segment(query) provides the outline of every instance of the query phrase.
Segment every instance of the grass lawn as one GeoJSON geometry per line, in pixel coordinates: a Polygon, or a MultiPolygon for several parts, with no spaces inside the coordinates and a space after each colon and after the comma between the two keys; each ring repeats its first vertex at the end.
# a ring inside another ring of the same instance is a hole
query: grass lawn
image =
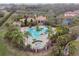
{"type": "Polygon", "coordinates": [[[3,39],[5,32],[1,31],[0,32],[0,56],[11,55],[12,54],[8,49],[6,45],[3,40],[3,39]]]}
{"type": "Polygon", "coordinates": [[[5,44],[1,41],[0,42],[0,56],[10,55],[10,51],[8,50],[5,44]]]}
{"type": "Polygon", "coordinates": [[[79,41],[74,41],[73,43],[76,47],[76,53],[73,55],[79,56],[79,41]]]}

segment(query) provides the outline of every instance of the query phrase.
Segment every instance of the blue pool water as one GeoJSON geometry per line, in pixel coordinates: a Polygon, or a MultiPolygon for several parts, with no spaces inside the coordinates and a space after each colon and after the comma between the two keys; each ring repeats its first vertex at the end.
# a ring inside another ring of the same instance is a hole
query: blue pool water
{"type": "Polygon", "coordinates": [[[48,30],[48,28],[44,26],[44,28],[43,26],[39,32],[38,30],[37,32],[36,27],[32,27],[27,30],[31,35],[32,38],[38,40],[39,40],[40,36],[40,35],[44,33],[45,34],[47,34],[48,30]]]}

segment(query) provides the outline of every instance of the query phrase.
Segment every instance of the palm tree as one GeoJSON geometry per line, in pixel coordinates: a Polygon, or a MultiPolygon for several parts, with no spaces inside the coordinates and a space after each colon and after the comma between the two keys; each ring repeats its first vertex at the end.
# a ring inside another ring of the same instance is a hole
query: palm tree
{"type": "Polygon", "coordinates": [[[48,26],[48,35],[49,39],[50,39],[53,33],[52,31],[52,27],[50,26],[48,26]]]}
{"type": "Polygon", "coordinates": [[[54,16],[55,23],[57,26],[57,18],[56,17],[58,16],[54,16]]]}
{"type": "Polygon", "coordinates": [[[59,43],[60,45],[65,47],[66,44],[72,40],[70,35],[66,34],[64,35],[58,36],[57,41],[58,45],[59,43]]]}
{"type": "Polygon", "coordinates": [[[19,31],[17,30],[13,32],[13,41],[17,43],[19,45],[23,44],[23,39],[24,41],[23,35],[24,34],[19,31]]]}
{"type": "Polygon", "coordinates": [[[27,19],[25,19],[24,21],[25,27],[27,24],[27,19]]]}
{"type": "Polygon", "coordinates": [[[29,33],[28,31],[24,33],[24,36],[28,39],[29,36],[32,36],[30,32],[29,33]]]}
{"type": "Polygon", "coordinates": [[[63,48],[60,46],[56,44],[57,45],[54,45],[52,50],[51,55],[58,56],[62,56],[63,54],[63,48]]]}
{"type": "Polygon", "coordinates": [[[25,37],[29,38],[27,37],[32,35],[30,33],[30,31],[29,33],[28,31],[24,33],[25,37]]]}
{"type": "Polygon", "coordinates": [[[61,46],[63,46],[65,43],[65,39],[63,35],[62,36],[58,36],[57,41],[57,43],[61,46]]]}
{"type": "Polygon", "coordinates": [[[65,27],[59,26],[60,27],[56,27],[57,34],[58,36],[66,34],[69,32],[69,29],[65,27]]]}

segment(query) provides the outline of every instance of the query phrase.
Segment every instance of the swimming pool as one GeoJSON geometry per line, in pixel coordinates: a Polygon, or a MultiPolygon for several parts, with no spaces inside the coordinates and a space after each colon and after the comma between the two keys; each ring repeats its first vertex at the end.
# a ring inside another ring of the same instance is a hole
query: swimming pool
{"type": "Polygon", "coordinates": [[[25,31],[28,32],[32,35],[30,36],[28,37],[32,37],[32,39],[39,40],[41,40],[38,38],[40,38],[42,34],[48,35],[48,28],[45,26],[39,26],[40,32],[39,30],[38,32],[36,27],[27,28],[29,29],[25,31]]]}
{"type": "MultiPolygon", "coordinates": [[[[46,47],[47,46],[47,42],[49,42],[48,33],[49,30],[47,26],[41,26],[41,24],[38,28],[41,30],[37,30],[37,26],[34,26],[30,28],[30,27],[25,28],[24,32],[28,32],[32,35],[28,35],[28,37],[25,37],[25,42],[24,40],[26,47],[28,45],[30,45],[31,50],[32,49],[37,49],[35,50],[40,49],[42,49],[46,47]],[[27,42],[27,45],[26,44],[27,42]]],[[[54,31],[51,33],[55,34],[56,32],[56,28],[52,27],[52,31],[54,31]]]]}

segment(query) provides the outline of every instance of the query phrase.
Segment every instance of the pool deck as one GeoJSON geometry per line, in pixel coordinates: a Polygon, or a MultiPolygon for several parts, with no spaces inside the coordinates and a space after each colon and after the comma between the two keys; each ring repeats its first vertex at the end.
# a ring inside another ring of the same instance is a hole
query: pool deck
{"type": "MultiPolygon", "coordinates": [[[[43,45],[46,46],[48,41],[50,40],[48,39],[46,34],[42,34],[44,35],[40,35],[42,36],[39,38],[42,42],[43,45]]],[[[26,38],[28,37],[24,37],[25,41],[24,42],[26,47],[29,43],[32,47],[32,49],[34,45],[35,46],[32,42],[33,42],[32,37],[26,38]]],[[[23,27],[19,30],[22,30],[20,31],[24,33],[28,28],[29,30],[29,27],[28,27],[23,27]]],[[[53,31],[55,31],[55,28],[52,28],[53,31]]],[[[41,27],[43,27],[42,25],[41,27]]],[[[55,34],[55,33],[54,32],[54,34],[55,34]]]]}

